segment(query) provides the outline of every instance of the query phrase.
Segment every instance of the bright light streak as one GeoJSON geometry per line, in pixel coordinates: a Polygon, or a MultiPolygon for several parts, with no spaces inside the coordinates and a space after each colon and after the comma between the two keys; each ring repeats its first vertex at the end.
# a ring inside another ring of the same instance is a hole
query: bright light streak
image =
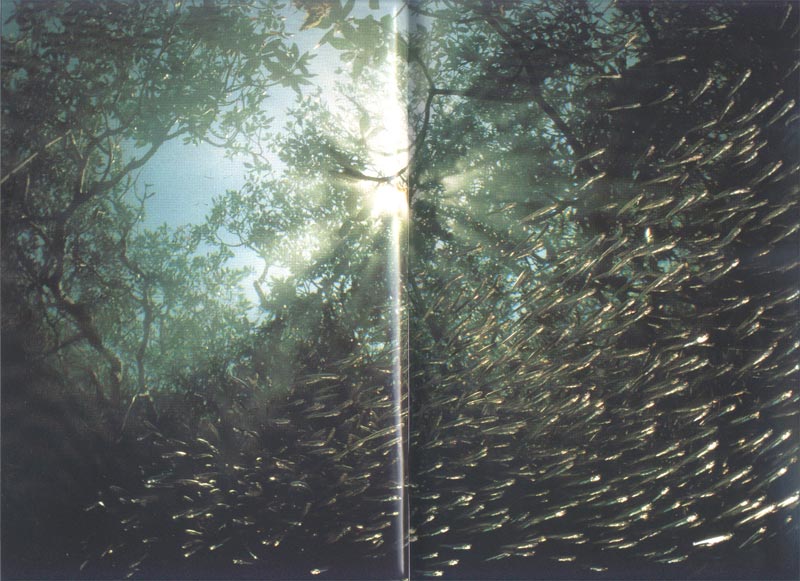
{"type": "MultiPolygon", "coordinates": [[[[371,188],[370,194],[373,217],[379,218],[381,223],[388,223],[389,236],[387,274],[392,366],[392,399],[396,436],[394,478],[400,500],[397,507],[396,528],[398,537],[395,541],[398,571],[406,579],[409,572],[408,546],[407,539],[409,507],[407,493],[406,448],[404,420],[407,416],[404,395],[406,388],[404,359],[408,352],[403,322],[402,301],[403,277],[401,255],[404,249],[403,235],[408,214],[407,193],[398,175],[407,168],[410,151],[404,87],[400,87],[397,50],[389,50],[386,63],[382,70],[381,88],[373,104],[377,114],[373,118],[378,126],[370,132],[368,142],[371,164],[381,178],[388,179],[371,188]]],[[[402,21],[394,15],[392,37],[396,39],[402,21]]]]}
{"type": "MultiPolygon", "coordinates": [[[[391,215],[391,238],[389,247],[388,266],[389,298],[391,337],[392,375],[392,395],[394,412],[395,432],[399,437],[395,449],[395,481],[401,499],[398,508],[397,527],[399,538],[396,543],[397,548],[398,568],[405,578],[408,572],[408,547],[406,543],[408,522],[407,518],[409,507],[406,492],[407,482],[405,465],[406,455],[406,444],[404,436],[404,419],[407,415],[404,409],[404,393],[407,383],[404,379],[404,358],[408,351],[404,335],[402,304],[402,269],[401,262],[403,220],[399,212],[391,215]]],[[[405,195],[401,197],[405,205],[405,195]]]]}

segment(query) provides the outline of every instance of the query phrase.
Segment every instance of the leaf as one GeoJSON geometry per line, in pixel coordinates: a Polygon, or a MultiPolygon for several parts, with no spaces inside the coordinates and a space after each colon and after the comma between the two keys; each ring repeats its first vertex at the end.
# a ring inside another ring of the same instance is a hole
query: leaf
{"type": "Polygon", "coordinates": [[[348,1],[344,6],[342,9],[340,17],[342,19],[347,18],[352,11],[355,5],[355,0],[348,0],[348,1]]]}
{"type": "Polygon", "coordinates": [[[409,61],[412,60],[412,54],[408,44],[404,37],[399,33],[396,36],[396,42],[395,49],[398,55],[405,60],[409,61]]]}
{"type": "Polygon", "coordinates": [[[379,8],[379,0],[369,0],[369,8],[372,10],[378,10],[379,8]]]}
{"type": "Polygon", "coordinates": [[[353,76],[355,77],[360,76],[362,72],[368,61],[368,55],[364,53],[358,53],[353,62],[353,76]]]}
{"type": "Polygon", "coordinates": [[[318,44],[320,46],[325,45],[323,44],[330,43],[332,39],[333,40],[334,37],[336,32],[336,28],[332,28],[332,29],[326,32],[320,40],[318,44]]]}
{"type": "Polygon", "coordinates": [[[347,40],[343,38],[340,38],[333,36],[329,40],[329,44],[334,48],[338,50],[347,50],[353,48],[352,43],[347,40]]]}
{"type": "Polygon", "coordinates": [[[342,34],[343,37],[349,40],[353,41],[357,35],[355,27],[350,23],[345,21],[339,25],[339,30],[342,34]]]}

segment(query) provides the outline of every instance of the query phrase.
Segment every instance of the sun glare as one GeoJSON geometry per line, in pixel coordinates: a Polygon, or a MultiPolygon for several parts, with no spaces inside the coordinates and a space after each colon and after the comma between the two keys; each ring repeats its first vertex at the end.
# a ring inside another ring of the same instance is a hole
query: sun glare
{"type": "Polygon", "coordinates": [[[397,184],[391,182],[389,183],[382,183],[375,187],[371,188],[370,194],[371,200],[372,215],[374,218],[383,217],[391,217],[406,218],[408,211],[408,203],[405,188],[397,184]]]}
{"type": "MultiPolygon", "coordinates": [[[[407,117],[404,87],[401,86],[397,50],[389,50],[387,56],[387,61],[381,71],[380,90],[374,95],[369,107],[376,126],[369,136],[368,143],[371,164],[378,174],[388,180],[370,188],[371,203],[373,216],[387,216],[406,219],[408,212],[407,192],[399,176],[408,166],[409,147],[407,117]]],[[[396,16],[393,20],[396,35],[399,31],[399,20],[396,16]]]]}

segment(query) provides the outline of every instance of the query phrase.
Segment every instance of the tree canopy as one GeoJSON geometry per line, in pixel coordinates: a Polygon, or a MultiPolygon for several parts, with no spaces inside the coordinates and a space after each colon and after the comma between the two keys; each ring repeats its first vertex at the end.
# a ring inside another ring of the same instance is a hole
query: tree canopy
{"type": "Polygon", "coordinates": [[[795,3],[451,0],[383,1],[99,1],[19,1],[7,17],[2,43],[3,574],[13,578],[634,578],[793,577],[798,573],[798,328],[798,9],[795,3]],[[160,149],[174,142],[209,145],[248,158],[243,188],[218,192],[202,224],[146,226],[155,190],[138,178],[160,149]],[[238,249],[255,256],[255,273],[233,266],[238,249]],[[288,112],[273,97],[287,89],[297,96],[288,112]],[[245,298],[251,283],[259,304],[245,298]]]}

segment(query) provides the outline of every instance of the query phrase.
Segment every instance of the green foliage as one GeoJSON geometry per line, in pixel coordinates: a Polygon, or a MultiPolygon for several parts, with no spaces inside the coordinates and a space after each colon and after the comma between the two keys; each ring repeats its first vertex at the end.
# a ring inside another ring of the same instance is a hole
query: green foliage
{"type": "Polygon", "coordinates": [[[139,191],[135,174],[166,142],[181,136],[187,144],[208,140],[235,149],[249,122],[264,121],[263,106],[271,87],[280,84],[296,88],[307,79],[309,57],[287,42],[275,4],[168,2],[161,3],[71,2],[22,2],[12,14],[17,30],[3,38],[3,242],[18,295],[48,328],[44,351],[65,361],[65,373],[75,373],[74,357],[85,360],[77,369],[110,368],[109,396],[118,403],[122,395],[161,385],[167,376],[192,364],[186,359],[222,347],[243,333],[243,305],[228,294],[237,286],[242,274],[223,269],[226,253],[195,256],[200,239],[188,232],[142,232],[139,225],[152,192],[139,191]],[[103,360],[86,365],[87,346],[103,360]]]}
{"type": "MultiPolygon", "coordinates": [[[[21,416],[25,381],[73,387],[35,388],[31,402],[48,419],[80,395],[74,421],[98,436],[98,449],[76,454],[113,469],[107,482],[96,478],[89,511],[86,491],[70,483],[65,513],[81,523],[83,569],[88,576],[297,577],[326,574],[341,578],[399,576],[392,554],[399,537],[396,471],[400,462],[393,383],[392,306],[394,276],[403,276],[403,328],[408,331],[410,404],[412,576],[621,577],[652,571],[663,577],[793,574],[796,525],[797,372],[797,5],[429,0],[407,4],[295,1],[293,9],[268,2],[60,3],[21,3],[12,16],[18,31],[3,38],[3,313],[25,345],[23,362],[46,361],[60,381],[13,375],[15,400],[8,410],[13,437],[32,431],[21,416]],[[164,143],[180,137],[187,143],[208,142],[251,157],[244,187],[217,196],[205,224],[144,229],[151,192],[135,176],[164,143]],[[398,138],[397,167],[384,167],[374,145],[389,108],[382,100],[388,56],[400,56],[393,78],[406,91],[409,134],[398,138]],[[300,10],[303,33],[338,52],[341,68],[334,96],[310,87],[309,60],[284,27],[286,10],[300,10]],[[390,183],[406,192],[412,212],[396,242],[391,218],[374,215],[371,196],[390,183]],[[270,135],[269,91],[276,86],[293,88],[299,98],[279,135],[270,135]],[[250,250],[263,267],[253,282],[260,304],[250,306],[240,294],[247,273],[228,267],[234,248],[250,250]],[[774,564],[752,559],[764,545],[777,555],[774,564]],[[130,471],[113,464],[119,456],[132,457],[130,471]],[[404,264],[393,273],[391,255],[400,251],[404,264]]],[[[12,487],[13,501],[33,503],[40,488],[12,487]]],[[[23,455],[12,455],[14,473],[35,478],[23,455]]],[[[59,431],[48,424],[36,446],[47,447],[59,431]]]]}

